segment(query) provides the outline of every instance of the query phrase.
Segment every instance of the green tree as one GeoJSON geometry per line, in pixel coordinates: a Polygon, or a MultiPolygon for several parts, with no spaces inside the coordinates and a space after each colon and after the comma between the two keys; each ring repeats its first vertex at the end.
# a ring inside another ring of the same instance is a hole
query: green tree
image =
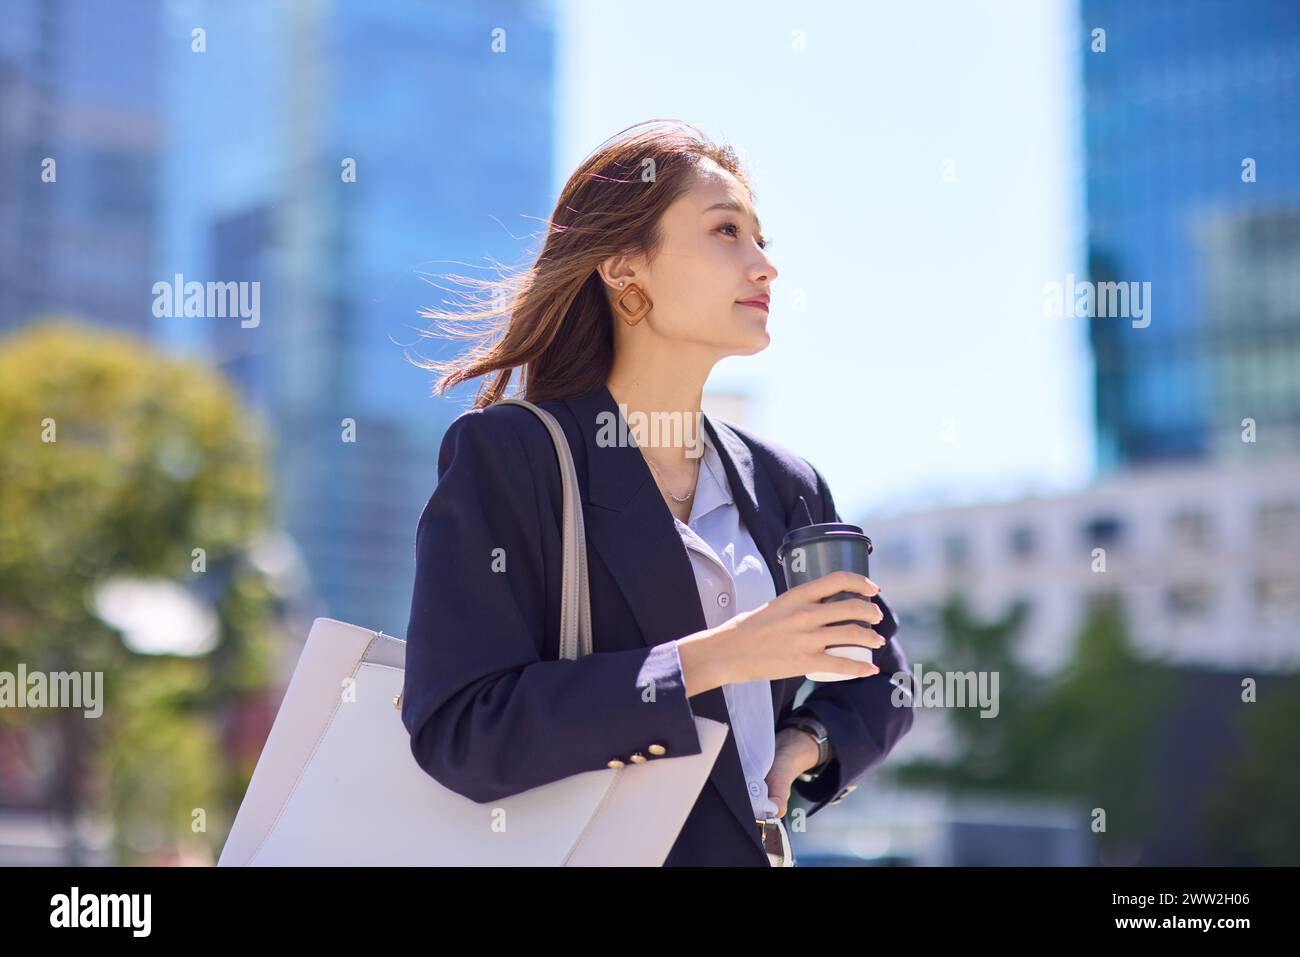
{"type": "Polygon", "coordinates": [[[1265,678],[1259,681],[1257,701],[1238,703],[1242,711],[1240,744],[1228,758],[1226,768],[1206,801],[1207,846],[1215,862],[1224,865],[1296,866],[1300,861],[1300,725],[1300,684],[1293,675],[1275,679],[1265,678]]]}
{"type": "MultiPolygon", "coordinates": [[[[92,721],[75,709],[32,710],[0,709],[0,723],[56,722],[60,744],[51,802],[68,823],[88,810],[111,817],[118,860],[198,842],[212,847],[232,803],[242,792],[243,773],[229,764],[219,743],[223,714],[240,692],[264,684],[270,664],[269,589],[244,556],[251,538],[266,525],[269,495],[264,429],[219,376],[200,364],[159,356],[140,340],[70,321],[55,320],[29,325],[0,343],[0,670],[103,672],[103,717],[92,721]],[[125,577],[168,580],[202,594],[218,615],[220,635],[216,650],[200,657],[134,654],[96,614],[92,598],[98,584],[125,577]],[[208,813],[206,834],[194,837],[190,813],[197,807],[208,813]],[[207,569],[195,569],[195,549],[203,549],[207,569]]],[[[80,858],[74,839],[70,863],[80,858]]]]}
{"type": "Polygon", "coordinates": [[[1119,608],[1101,604],[1090,612],[1065,667],[1049,677],[1038,676],[1022,664],[1016,650],[1024,625],[1024,607],[1013,607],[1005,617],[989,622],[975,621],[963,596],[955,594],[942,606],[939,648],[935,662],[922,662],[927,671],[998,671],[1000,708],[996,717],[983,718],[977,708],[954,708],[946,712],[959,758],[950,761],[916,760],[900,766],[897,779],[912,786],[1079,801],[1106,810],[1106,832],[1099,834],[1102,848],[1136,848],[1155,825],[1159,809],[1152,767],[1171,679],[1164,667],[1139,659],[1131,648],[1119,608]]]}

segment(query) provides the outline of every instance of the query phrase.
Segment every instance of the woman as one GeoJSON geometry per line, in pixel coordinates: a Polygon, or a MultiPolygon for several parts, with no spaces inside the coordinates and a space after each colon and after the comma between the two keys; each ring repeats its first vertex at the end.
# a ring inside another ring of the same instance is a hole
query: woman
{"type": "Polygon", "coordinates": [[[825,481],[809,463],[774,443],[700,413],[702,391],[712,367],[725,356],[754,354],[768,345],[768,297],[776,276],[737,156],[685,123],[652,120],[620,132],[585,161],[562,190],[538,261],[475,312],[425,314],[448,322],[490,320],[465,358],[422,365],[445,373],[436,391],[488,374],[474,405],[451,424],[441,446],[438,484],[419,521],[402,714],[417,762],[438,782],[480,803],[495,800],[581,772],[701,753],[693,716],[723,720],[732,730],[665,865],[792,865],[783,822],[792,786],[810,803],[809,816],[852,791],[864,773],[882,761],[913,722],[910,708],[893,706],[889,678],[907,674],[894,616],[869,579],[842,572],[787,590],[775,554],[787,529],[840,519],[825,481]],[[594,653],[559,661],[561,486],[551,437],[533,414],[520,406],[493,405],[520,368],[524,397],[557,417],[578,468],[588,546],[594,653]],[[849,680],[818,684],[798,710],[791,707],[805,673],[835,671],[849,680]],[[874,648],[874,666],[823,653],[834,642],[874,648]],[[669,442],[643,441],[635,422],[682,423],[669,442]],[[844,590],[863,596],[823,605],[820,599],[844,590]]]}

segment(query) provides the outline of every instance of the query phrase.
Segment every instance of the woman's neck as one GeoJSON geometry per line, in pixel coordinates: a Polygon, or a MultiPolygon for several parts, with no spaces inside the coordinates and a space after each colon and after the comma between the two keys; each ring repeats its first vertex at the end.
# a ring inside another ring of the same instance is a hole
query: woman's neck
{"type": "Polygon", "coordinates": [[[652,460],[670,480],[674,476],[683,477],[694,472],[703,449],[701,404],[704,381],[695,381],[685,375],[679,378],[620,377],[614,373],[606,384],[609,391],[646,457],[652,460]]]}

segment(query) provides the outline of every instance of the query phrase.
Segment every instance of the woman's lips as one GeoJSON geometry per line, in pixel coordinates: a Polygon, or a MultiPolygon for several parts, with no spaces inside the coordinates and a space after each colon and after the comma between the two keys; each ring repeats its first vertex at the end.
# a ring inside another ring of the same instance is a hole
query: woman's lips
{"type": "Polygon", "coordinates": [[[769,309],[768,304],[760,300],[748,300],[744,301],[740,301],[738,304],[749,306],[755,308],[760,309],[766,313],[769,309]]]}

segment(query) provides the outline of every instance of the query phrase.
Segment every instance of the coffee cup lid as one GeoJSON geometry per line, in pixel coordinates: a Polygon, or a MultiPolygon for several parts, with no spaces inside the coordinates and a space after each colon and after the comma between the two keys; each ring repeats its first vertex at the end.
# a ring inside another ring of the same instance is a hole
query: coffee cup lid
{"type": "Polygon", "coordinates": [[[778,563],[791,549],[807,544],[811,541],[825,539],[858,538],[866,542],[869,555],[873,548],[870,538],[866,536],[861,527],[848,523],[823,523],[810,525],[794,529],[787,533],[777,553],[778,563]]]}

